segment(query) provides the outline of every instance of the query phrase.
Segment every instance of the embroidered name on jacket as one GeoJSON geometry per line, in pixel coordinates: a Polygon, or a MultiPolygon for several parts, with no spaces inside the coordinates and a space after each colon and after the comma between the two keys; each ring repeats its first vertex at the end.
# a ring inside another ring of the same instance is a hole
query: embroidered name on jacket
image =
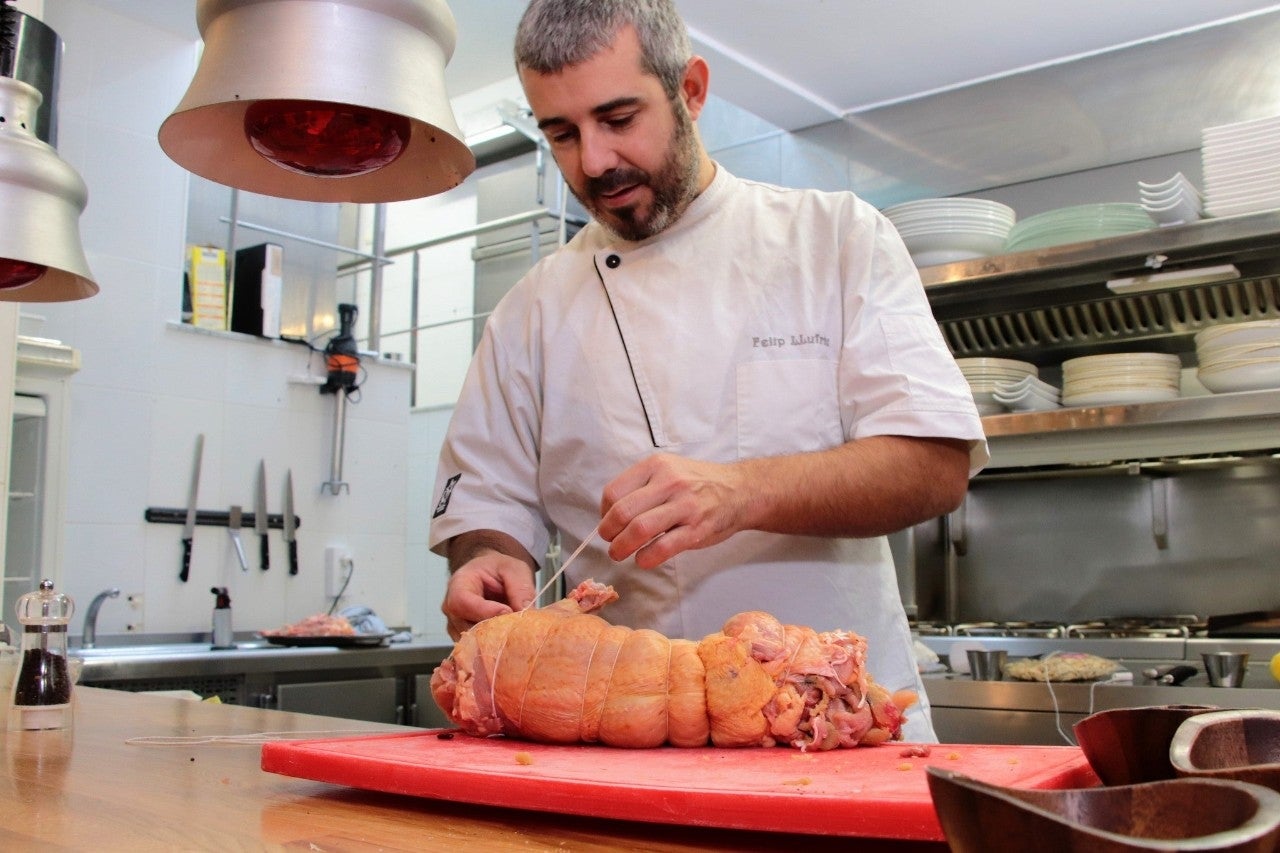
{"type": "Polygon", "coordinates": [[[461,476],[461,472],[449,478],[444,485],[441,495],[432,516],[434,518],[443,515],[446,511],[453,491],[461,476]]]}
{"type": "Polygon", "coordinates": [[[827,336],[819,334],[805,334],[798,333],[787,336],[752,336],[752,348],[763,348],[797,346],[815,346],[830,347],[830,340],[827,336]]]}

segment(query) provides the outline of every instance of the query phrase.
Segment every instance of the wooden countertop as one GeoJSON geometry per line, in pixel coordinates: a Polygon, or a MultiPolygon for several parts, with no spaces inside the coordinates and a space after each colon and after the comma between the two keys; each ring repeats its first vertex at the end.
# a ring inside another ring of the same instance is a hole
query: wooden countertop
{"type": "MultiPolygon", "coordinates": [[[[146,737],[199,738],[277,732],[397,731],[400,727],[349,720],[83,687],[75,688],[75,724],[69,731],[4,732],[5,783],[0,792],[0,850],[268,850],[358,853],[377,850],[570,851],[616,850],[683,851],[849,850],[857,840],[634,823],[473,806],[363,791],[262,772],[259,745],[223,742],[144,745],[129,740],[146,737]]],[[[944,845],[875,843],[875,850],[945,850],[944,845]]]]}

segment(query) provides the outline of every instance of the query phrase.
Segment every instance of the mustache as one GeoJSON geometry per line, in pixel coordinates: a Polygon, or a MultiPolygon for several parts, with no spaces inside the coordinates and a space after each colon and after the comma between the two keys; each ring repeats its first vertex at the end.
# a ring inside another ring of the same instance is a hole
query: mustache
{"type": "Polygon", "coordinates": [[[647,184],[650,177],[648,173],[643,170],[634,168],[624,168],[611,170],[597,177],[588,177],[584,187],[588,195],[597,196],[610,193],[622,188],[635,184],[647,184]]]}

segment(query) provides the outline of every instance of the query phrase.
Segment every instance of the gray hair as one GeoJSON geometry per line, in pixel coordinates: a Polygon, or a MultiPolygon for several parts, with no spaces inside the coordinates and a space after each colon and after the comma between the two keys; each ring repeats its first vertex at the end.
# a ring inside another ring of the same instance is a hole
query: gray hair
{"type": "Polygon", "coordinates": [[[588,60],[610,44],[621,29],[629,25],[635,28],[640,43],[642,68],[658,78],[668,98],[675,100],[678,96],[686,67],[692,51],[686,27],[675,8],[673,0],[532,0],[521,19],[515,39],[515,60],[517,68],[544,74],[555,73],[588,60]]]}

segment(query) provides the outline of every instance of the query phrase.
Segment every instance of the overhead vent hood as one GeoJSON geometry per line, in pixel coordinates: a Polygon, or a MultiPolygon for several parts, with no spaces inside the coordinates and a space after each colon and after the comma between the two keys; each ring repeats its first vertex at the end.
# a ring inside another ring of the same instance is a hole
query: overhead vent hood
{"type": "Polygon", "coordinates": [[[1194,353],[1194,333],[1217,323],[1280,318],[1280,210],[1159,228],[1121,236],[925,268],[920,271],[937,321],[953,354],[958,357],[990,356],[1018,358],[1044,366],[1096,351],[1146,350],[1179,353],[1194,353]]]}

